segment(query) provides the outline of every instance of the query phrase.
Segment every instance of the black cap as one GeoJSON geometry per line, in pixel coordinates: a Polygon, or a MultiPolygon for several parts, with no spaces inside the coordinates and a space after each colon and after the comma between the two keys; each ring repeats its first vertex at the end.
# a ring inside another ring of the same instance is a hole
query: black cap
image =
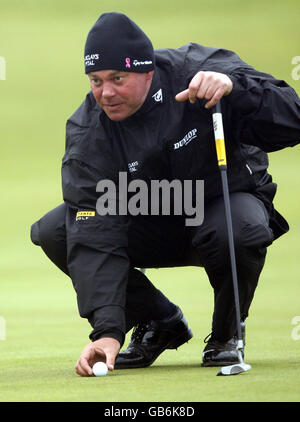
{"type": "Polygon", "coordinates": [[[125,15],[120,13],[112,12],[102,14],[91,29],[87,37],[85,48],[85,74],[94,71],[111,69],[129,72],[136,72],[141,73],[148,72],[154,69],[154,52],[152,44],[150,40],[142,30],[130,19],[125,15]]]}

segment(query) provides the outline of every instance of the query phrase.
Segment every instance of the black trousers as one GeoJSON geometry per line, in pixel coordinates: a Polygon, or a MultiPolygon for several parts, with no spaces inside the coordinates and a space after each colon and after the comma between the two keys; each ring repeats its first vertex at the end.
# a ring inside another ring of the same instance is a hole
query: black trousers
{"type": "MultiPolygon", "coordinates": [[[[138,323],[151,319],[158,307],[168,300],[149,280],[147,276],[135,268],[152,268],[186,266],[195,266],[204,267],[214,291],[214,310],[212,320],[212,339],[226,341],[236,333],[234,300],[227,232],[225,220],[223,199],[221,198],[206,205],[203,224],[197,227],[186,227],[173,218],[158,219],[154,217],[133,217],[129,232],[129,243],[128,254],[131,264],[126,295],[126,312],[127,332],[138,323]]],[[[273,242],[273,233],[268,224],[268,215],[263,203],[250,193],[234,193],[230,195],[240,300],[241,320],[246,319],[265,260],[267,246],[273,242]]],[[[65,219],[66,205],[62,204],[49,212],[31,226],[31,238],[34,243],[40,246],[53,263],[68,275],[65,219]]]]}

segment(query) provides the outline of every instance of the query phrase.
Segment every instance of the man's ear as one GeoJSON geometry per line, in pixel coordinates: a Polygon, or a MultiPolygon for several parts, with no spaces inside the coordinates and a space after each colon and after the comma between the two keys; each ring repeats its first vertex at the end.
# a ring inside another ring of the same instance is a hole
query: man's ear
{"type": "Polygon", "coordinates": [[[154,70],[151,71],[146,73],[146,80],[152,79],[154,74],[154,70]]]}

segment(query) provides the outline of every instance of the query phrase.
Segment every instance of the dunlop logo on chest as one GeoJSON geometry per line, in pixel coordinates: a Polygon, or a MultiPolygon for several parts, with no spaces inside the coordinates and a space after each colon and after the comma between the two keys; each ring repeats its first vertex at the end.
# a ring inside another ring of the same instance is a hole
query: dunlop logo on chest
{"type": "Polygon", "coordinates": [[[186,134],[183,139],[178,142],[174,143],[174,149],[178,149],[189,144],[191,141],[197,137],[197,128],[193,129],[186,134]]]}

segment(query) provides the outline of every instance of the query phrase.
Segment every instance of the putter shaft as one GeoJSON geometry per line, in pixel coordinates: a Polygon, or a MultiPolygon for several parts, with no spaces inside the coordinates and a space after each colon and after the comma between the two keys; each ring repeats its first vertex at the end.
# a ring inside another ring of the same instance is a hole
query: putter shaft
{"type": "Polygon", "coordinates": [[[214,108],[213,115],[214,130],[217,154],[219,168],[221,173],[222,187],[225,209],[225,214],[228,236],[231,265],[233,284],[235,305],[238,342],[238,349],[241,350],[243,346],[240,309],[238,285],[234,245],[231,212],[227,173],[227,164],[225,144],[221,109],[221,101],[219,101],[214,108]]]}

